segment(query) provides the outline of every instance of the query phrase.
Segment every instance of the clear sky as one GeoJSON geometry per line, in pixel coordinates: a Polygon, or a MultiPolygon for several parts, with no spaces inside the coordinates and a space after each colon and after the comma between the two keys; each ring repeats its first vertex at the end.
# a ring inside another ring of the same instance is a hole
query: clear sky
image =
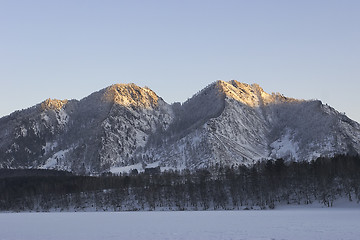
{"type": "Polygon", "coordinates": [[[279,92],[287,96],[304,99],[319,99],[360,122],[359,92],[360,88],[360,0],[314,0],[306,1],[250,0],[246,1],[208,0],[121,1],[63,0],[55,1],[0,0],[0,117],[15,111],[32,106],[48,98],[69,99],[80,99],[96,91],[115,83],[135,83],[140,86],[148,86],[169,103],[177,101],[182,102],[215,80],[236,80],[247,83],[258,83],[268,92],[279,92]]]}

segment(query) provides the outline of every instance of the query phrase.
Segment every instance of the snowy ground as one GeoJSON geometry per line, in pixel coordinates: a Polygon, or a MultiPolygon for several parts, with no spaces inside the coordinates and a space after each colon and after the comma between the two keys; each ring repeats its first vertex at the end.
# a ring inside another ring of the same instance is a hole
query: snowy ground
{"type": "Polygon", "coordinates": [[[0,240],[6,240],[14,239],[19,240],[52,240],[56,239],[65,240],[120,239],[124,240],[173,239],[195,240],[246,239],[293,239],[327,239],[360,239],[360,208],[332,209],[310,208],[308,209],[290,209],[254,211],[217,211],[195,212],[119,212],[55,213],[0,213],[0,240]]]}

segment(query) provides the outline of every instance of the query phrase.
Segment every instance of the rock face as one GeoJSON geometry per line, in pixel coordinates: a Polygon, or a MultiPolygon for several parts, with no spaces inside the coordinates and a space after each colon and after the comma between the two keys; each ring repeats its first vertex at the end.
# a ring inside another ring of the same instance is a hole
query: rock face
{"type": "Polygon", "coordinates": [[[269,94],[256,84],[248,85],[233,80],[229,82],[219,81],[211,84],[183,104],[177,103],[170,105],[165,102],[150,89],[138,87],[134,84],[117,84],[96,92],[81,100],[47,100],[31,108],[13,113],[0,119],[0,168],[46,168],[67,170],[82,174],[97,174],[116,169],[120,171],[135,168],[141,171],[147,166],[152,167],[160,166],[164,169],[193,169],[220,164],[232,165],[237,164],[250,164],[263,159],[280,158],[297,161],[309,161],[320,156],[332,156],[336,154],[360,154],[360,125],[332,108],[317,101],[296,100],[279,94],[269,94]]]}

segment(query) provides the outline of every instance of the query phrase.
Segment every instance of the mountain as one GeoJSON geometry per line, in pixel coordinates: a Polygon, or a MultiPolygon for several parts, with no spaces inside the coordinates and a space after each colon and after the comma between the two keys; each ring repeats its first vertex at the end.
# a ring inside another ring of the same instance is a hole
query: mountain
{"type": "Polygon", "coordinates": [[[134,151],[144,146],[149,136],[155,132],[166,128],[172,120],[171,107],[148,88],[141,88],[133,84],[117,84],[94,93],[79,101],[74,100],[68,101],[53,100],[49,99],[40,104],[26,110],[16,112],[0,120],[0,156],[2,168],[52,168],[72,171],[78,173],[98,173],[106,171],[115,164],[127,165],[134,163],[134,151]]]}
{"type": "Polygon", "coordinates": [[[267,94],[260,86],[244,84],[234,81],[227,82],[219,81],[210,85],[183,104],[181,109],[183,113],[172,131],[179,137],[159,148],[154,148],[152,156],[155,161],[160,161],[160,165],[168,165],[178,168],[194,168],[205,167],[217,164],[249,164],[264,159],[275,158],[283,158],[287,160],[302,161],[310,161],[321,156],[332,156],[336,154],[355,154],[360,152],[360,125],[327,105],[323,105],[320,101],[307,101],[284,97],[280,94],[267,94]]]}
{"type": "Polygon", "coordinates": [[[249,85],[232,80],[228,82],[220,81],[214,82],[182,104],[176,103],[170,105],[148,88],[142,88],[132,84],[116,84],[96,92],[81,100],[59,100],[49,99],[31,108],[13,113],[0,119],[0,168],[38,168],[66,170],[81,174],[97,174],[109,171],[125,171],[159,166],[163,169],[194,169],[221,164],[229,165],[240,164],[251,164],[260,160],[282,158],[288,161],[310,161],[321,156],[332,156],[338,154],[360,154],[360,125],[334,109],[316,100],[307,101],[288,98],[280,94],[268,94],[257,84],[249,85]]]}

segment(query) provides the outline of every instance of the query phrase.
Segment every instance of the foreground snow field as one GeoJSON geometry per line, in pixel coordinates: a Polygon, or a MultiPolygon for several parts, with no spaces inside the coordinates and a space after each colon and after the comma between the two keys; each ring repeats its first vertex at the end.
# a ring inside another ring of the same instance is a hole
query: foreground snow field
{"type": "Polygon", "coordinates": [[[360,208],[351,208],[347,209],[293,209],[253,211],[219,211],[197,212],[97,212],[75,213],[0,213],[0,240],[53,240],[57,239],[61,240],[120,239],[124,240],[151,239],[182,239],[186,240],[219,239],[324,239],[359,239],[360,233],[360,208]]]}

